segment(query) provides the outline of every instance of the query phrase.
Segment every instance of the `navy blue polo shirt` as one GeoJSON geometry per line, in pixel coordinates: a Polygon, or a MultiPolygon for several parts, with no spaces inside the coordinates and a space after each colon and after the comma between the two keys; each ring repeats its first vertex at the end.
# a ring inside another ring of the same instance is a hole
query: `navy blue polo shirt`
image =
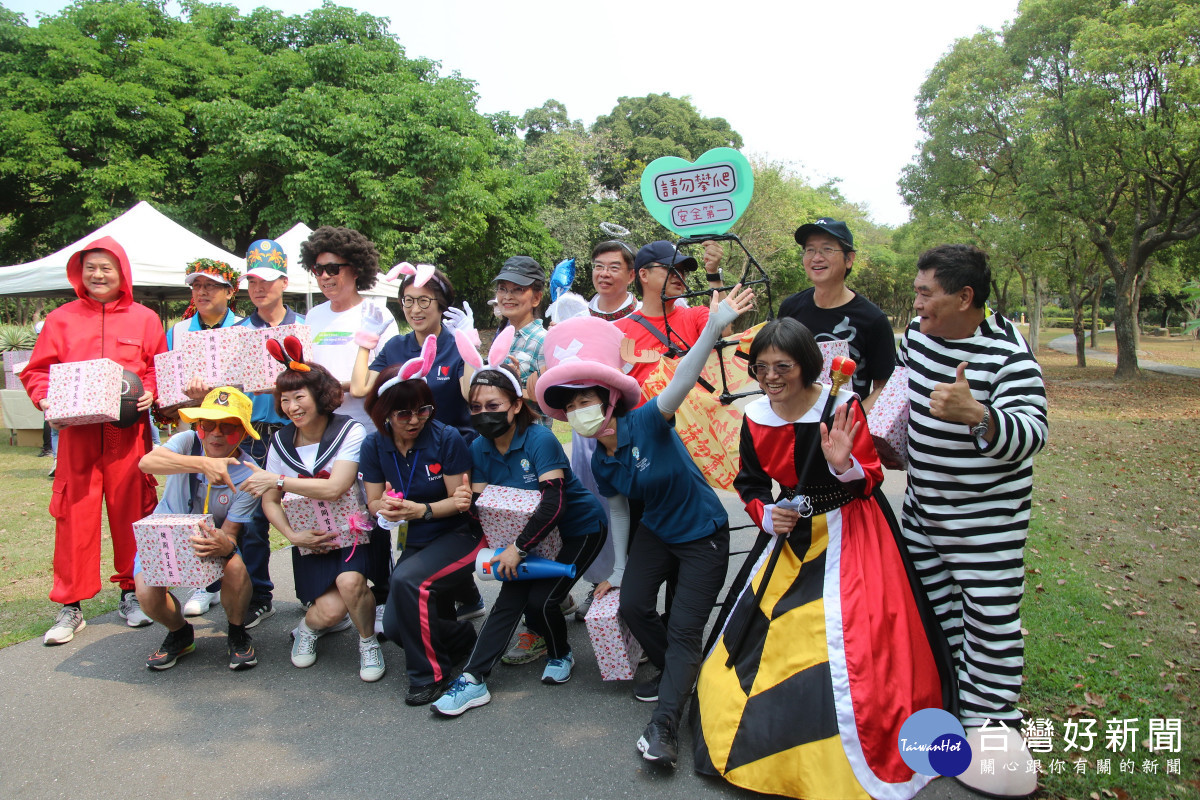
{"type": "MultiPolygon", "coordinates": [[[[460,475],[471,470],[471,457],[461,436],[454,428],[430,418],[407,455],[400,455],[391,437],[374,431],[367,435],[361,447],[359,469],[365,482],[379,484],[390,483],[393,490],[404,491],[404,499],[419,503],[433,503],[449,497],[444,480],[445,475],[460,475]]],[[[460,528],[466,521],[464,513],[449,517],[437,518],[431,521],[415,520],[408,523],[408,542],[412,544],[426,544],[444,533],[460,528]]]]}
{"type": "Polygon", "coordinates": [[[641,522],[665,543],[680,543],[704,538],[729,521],[727,514],[715,493],[696,466],[673,426],[659,411],[657,397],[618,419],[618,445],[614,456],[609,456],[604,446],[598,446],[592,458],[592,468],[599,492],[607,498],[621,494],[646,503],[641,522]]]}
{"type": "MultiPolygon", "coordinates": [[[[462,394],[460,380],[464,372],[464,363],[459,353],[452,333],[444,328],[437,338],[437,354],[432,368],[426,380],[432,392],[436,408],[435,419],[456,428],[468,444],[478,435],[471,426],[468,404],[462,394]]],[[[378,373],[390,366],[420,356],[420,350],[415,333],[411,332],[402,336],[395,336],[386,342],[369,369],[378,373]]]]}
{"type": "Polygon", "coordinates": [[[560,519],[558,530],[562,536],[574,536],[590,534],[599,530],[605,518],[600,504],[572,472],[562,445],[548,427],[532,424],[515,433],[507,453],[500,454],[493,442],[481,436],[472,441],[471,452],[473,465],[472,482],[529,490],[538,490],[538,476],[557,469],[564,470],[566,507],[560,519]]]}

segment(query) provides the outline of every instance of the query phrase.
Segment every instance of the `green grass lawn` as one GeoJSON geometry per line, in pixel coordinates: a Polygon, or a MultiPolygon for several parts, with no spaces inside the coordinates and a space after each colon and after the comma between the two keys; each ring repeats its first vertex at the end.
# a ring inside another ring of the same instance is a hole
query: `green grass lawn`
{"type": "Polygon", "coordinates": [[[1042,755],[1044,797],[1180,798],[1197,796],[1200,755],[1195,724],[1200,718],[1196,681],[1200,676],[1200,576],[1198,490],[1200,471],[1200,381],[1156,375],[1142,382],[1121,384],[1110,381],[1111,365],[1076,369],[1073,357],[1042,352],[1038,355],[1046,372],[1051,409],[1051,441],[1035,462],[1034,512],[1027,548],[1026,594],[1022,612],[1027,663],[1021,706],[1028,718],[1052,721],[1052,749],[1042,755]],[[1151,720],[1180,720],[1179,752],[1149,751],[1151,720]],[[1085,728],[1092,719],[1097,736],[1091,751],[1068,750],[1064,736],[1070,726],[1085,728]],[[1108,746],[1108,726],[1134,719],[1136,747],[1108,746]],[[1171,759],[1181,774],[1166,774],[1171,759]],[[1111,775],[1097,771],[1107,758],[1111,775]]]}

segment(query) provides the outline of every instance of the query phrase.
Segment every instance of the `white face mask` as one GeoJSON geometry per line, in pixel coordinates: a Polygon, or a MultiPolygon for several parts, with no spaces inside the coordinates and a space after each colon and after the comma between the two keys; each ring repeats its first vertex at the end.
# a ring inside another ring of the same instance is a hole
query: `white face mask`
{"type": "Polygon", "coordinates": [[[600,431],[605,421],[606,416],[602,402],[594,405],[568,412],[567,419],[572,428],[583,437],[595,437],[600,431]]]}

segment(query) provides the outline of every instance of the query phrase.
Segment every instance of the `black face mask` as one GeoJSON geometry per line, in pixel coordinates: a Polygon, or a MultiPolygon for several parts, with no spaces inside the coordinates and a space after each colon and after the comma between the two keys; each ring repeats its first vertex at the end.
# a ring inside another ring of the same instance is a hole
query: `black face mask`
{"type": "Polygon", "coordinates": [[[474,429],[482,436],[489,440],[495,440],[506,433],[514,423],[508,420],[508,410],[503,411],[475,413],[471,415],[471,423],[474,429]]]}

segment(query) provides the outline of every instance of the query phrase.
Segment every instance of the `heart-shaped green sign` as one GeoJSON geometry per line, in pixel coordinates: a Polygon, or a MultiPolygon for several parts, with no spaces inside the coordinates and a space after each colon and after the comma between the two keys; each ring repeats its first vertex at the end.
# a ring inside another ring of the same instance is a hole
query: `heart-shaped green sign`
{"type": "Polygon", "coordinates": [[[640,185],[643,202],[653,218],[665,227],[682,236],[725,233],[736,223],[750,202],[753,191],[753,174],[748,160],[739,152],[731,148],[722,147],[706,151],[692,163],[677,157],[662,157],[651,162],[642,173],[640,185]]]}

